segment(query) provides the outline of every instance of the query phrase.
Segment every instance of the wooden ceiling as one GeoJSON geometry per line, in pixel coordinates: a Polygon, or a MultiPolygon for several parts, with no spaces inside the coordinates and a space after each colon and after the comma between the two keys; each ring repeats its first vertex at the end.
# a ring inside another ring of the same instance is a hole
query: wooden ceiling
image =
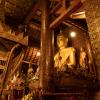
{"type": "MultiPolygon", "coordinates": [[[[31,33],[33,34],[30,34],[32,36],[33,35],[33,37],[31,37],[36,39],[41,36],[40,35],[39,32],[40,34],[41,18],[41,6],[40,8],[42,0],[5,0],[5,13],[4,11],[5,17],[6,24],[7,23],[13,25],[11,26],[27,25],[29,27],[28,30],[28,34],[31,33]]],[[[84,10],[84,6],[83,2],[85,2],[85,0],[49,0],[49,5],[50,11],[49,13],[51,18],[50,27],[54,29],[55,28],[62,23],[63,24],[70,27],[70,23],[72,28],[73,25],[74,27],[78,26],[76,27],[81,27],[85,28],[86,27],[86,23],[84,10]]],[[[4,1],[4,0],[0,0],[3,1],[4,1]]]]}
{"type": "MultiPolygon", "coordinates": [[[[15,21],[16,23],[20,22],[21,25],[23,21],[23,23],[29,23],[29,21],[31,21],[32,19],[36,20],[38,22],[40,21],[41,10],[40,10],[40,6],[42,6],[40,5],[42,1],[41,0],[5,0],[5,16],[8,18],[9,21],[11,19],[12,21],[15,21]],[[13,19],[16,19],[16,20],[13,20],[13,19]],[[18,22],[16,22],[17,20],[18,22]]],[[[50,3],[49,5],[50,6],[50,15],[57,17],[56,16],[58,16],[65,13],[64,12],[68,13],[66,17],[68,17],[73,14],[72,13],[73,13],[80,8],[80,4],[82,9],[80,11],[83,11],[84,10],[82,5],[83,5],[82,3],[84,0],[49,0],[50,3]],[[68,11],[68,10],[70,10],[68,11]],[[71,13],[69,14],[69,13],[71,13]]],[[[52,23],[51,26],[52,26],[52,23]]]]}
{"type": "Polygon", "coordinates": [[[35,4],[35,0],[6,0],[5,3],[5,15],[9,18],[7,19],[11,19],[13,21],[19,21],[21,24],[22,22],[27,15],[31,10],[32,8],[35,4]]]}

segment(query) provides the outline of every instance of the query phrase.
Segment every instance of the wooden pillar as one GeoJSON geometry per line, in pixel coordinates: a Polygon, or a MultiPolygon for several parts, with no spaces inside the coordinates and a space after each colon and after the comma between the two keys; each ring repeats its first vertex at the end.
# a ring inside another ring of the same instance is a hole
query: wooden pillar
{"type": "Polygon", "coordinates": [[[52,43],[53,37],[52,38],[53,34],[52,36],[53,33],[50,31],[49,26],[49,18],[48,14],[49,10],[48,4],[48,0],[42,0],[41,5],[42,16],[41,17],[41,50],[40,65],[40,87],[43,93],[46,92],[50,92],[52,89],[53,82],[52,78],[53,76],[52,77],[53,73],[53,41],[52,43]]]}
{"type": "Polygon", "coordinates": [[[70,99],[71,100],[75,100],[75,96],[71,96],[70,99]]]}
{"type": "MultiPolygon", "coordinates": [[[[94,65],[93,54],[92,56],[93,52],[91,46],[90,38],[89,38],[85,41],[87,41],[86,47],[87,45],[88,54],[89,60],[92,62],[89,62],[89,72],[92,74],[96,77],[97,77],[97,73],[95,63],[94,65]]],[[[88,34],[87,37],[89,37],[88,34]]]]}
{"type": "Polygon", "coordinates": [[[78,95],[76,96],[74,95],[70,97],[70,100],[77,100],[78,99],[78,95]]]}

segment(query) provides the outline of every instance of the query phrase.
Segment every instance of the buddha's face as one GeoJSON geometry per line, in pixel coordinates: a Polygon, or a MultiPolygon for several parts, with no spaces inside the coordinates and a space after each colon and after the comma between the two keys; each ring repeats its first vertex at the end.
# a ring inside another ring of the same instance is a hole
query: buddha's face
{"type": "Polygon", "coordinates": [[[84,50],[81,46],[80,51],[84,51],[84,50]]]}
{"type": "Polygon", "coordinates": [[[67,40],[66,42],[67,38],[66,40],[63,36],[59,36],[57,39],[57,44],[60,49],[65,48],[67,44],[67,40]]]}

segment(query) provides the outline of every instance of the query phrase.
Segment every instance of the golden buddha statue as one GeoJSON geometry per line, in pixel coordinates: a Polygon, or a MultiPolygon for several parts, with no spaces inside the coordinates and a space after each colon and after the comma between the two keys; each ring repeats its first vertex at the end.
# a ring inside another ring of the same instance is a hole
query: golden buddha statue
{"type": "Polygon", "coordinates": [[[65,70],[65,66],[67,66],[67,67],[72,69],[73,68],[73,64],[74,66],[76,62],[75,59],[75,49],[72,47],[67,47],[68,39],[69,38],[65,38],[61,32],[57,37],[57,44],[59,48],[59,50],[55,56],[54,57],[55,64],[54,65],[57,69],[58,70],[62,71],[65,70]]]}

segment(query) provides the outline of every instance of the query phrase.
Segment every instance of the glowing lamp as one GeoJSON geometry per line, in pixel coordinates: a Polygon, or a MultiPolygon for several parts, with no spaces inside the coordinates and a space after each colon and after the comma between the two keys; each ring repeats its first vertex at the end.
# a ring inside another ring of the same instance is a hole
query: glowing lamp
{"type": "Polygon", "coordinates": [[[40,52],[37,52],[37,56],[40,56],[40,52]]]}
{"type": "Polygon", "coordinates": [[[71,32],[70,35],[71,37],[75,37],[76,36],[76,32],[71,32]]]}

